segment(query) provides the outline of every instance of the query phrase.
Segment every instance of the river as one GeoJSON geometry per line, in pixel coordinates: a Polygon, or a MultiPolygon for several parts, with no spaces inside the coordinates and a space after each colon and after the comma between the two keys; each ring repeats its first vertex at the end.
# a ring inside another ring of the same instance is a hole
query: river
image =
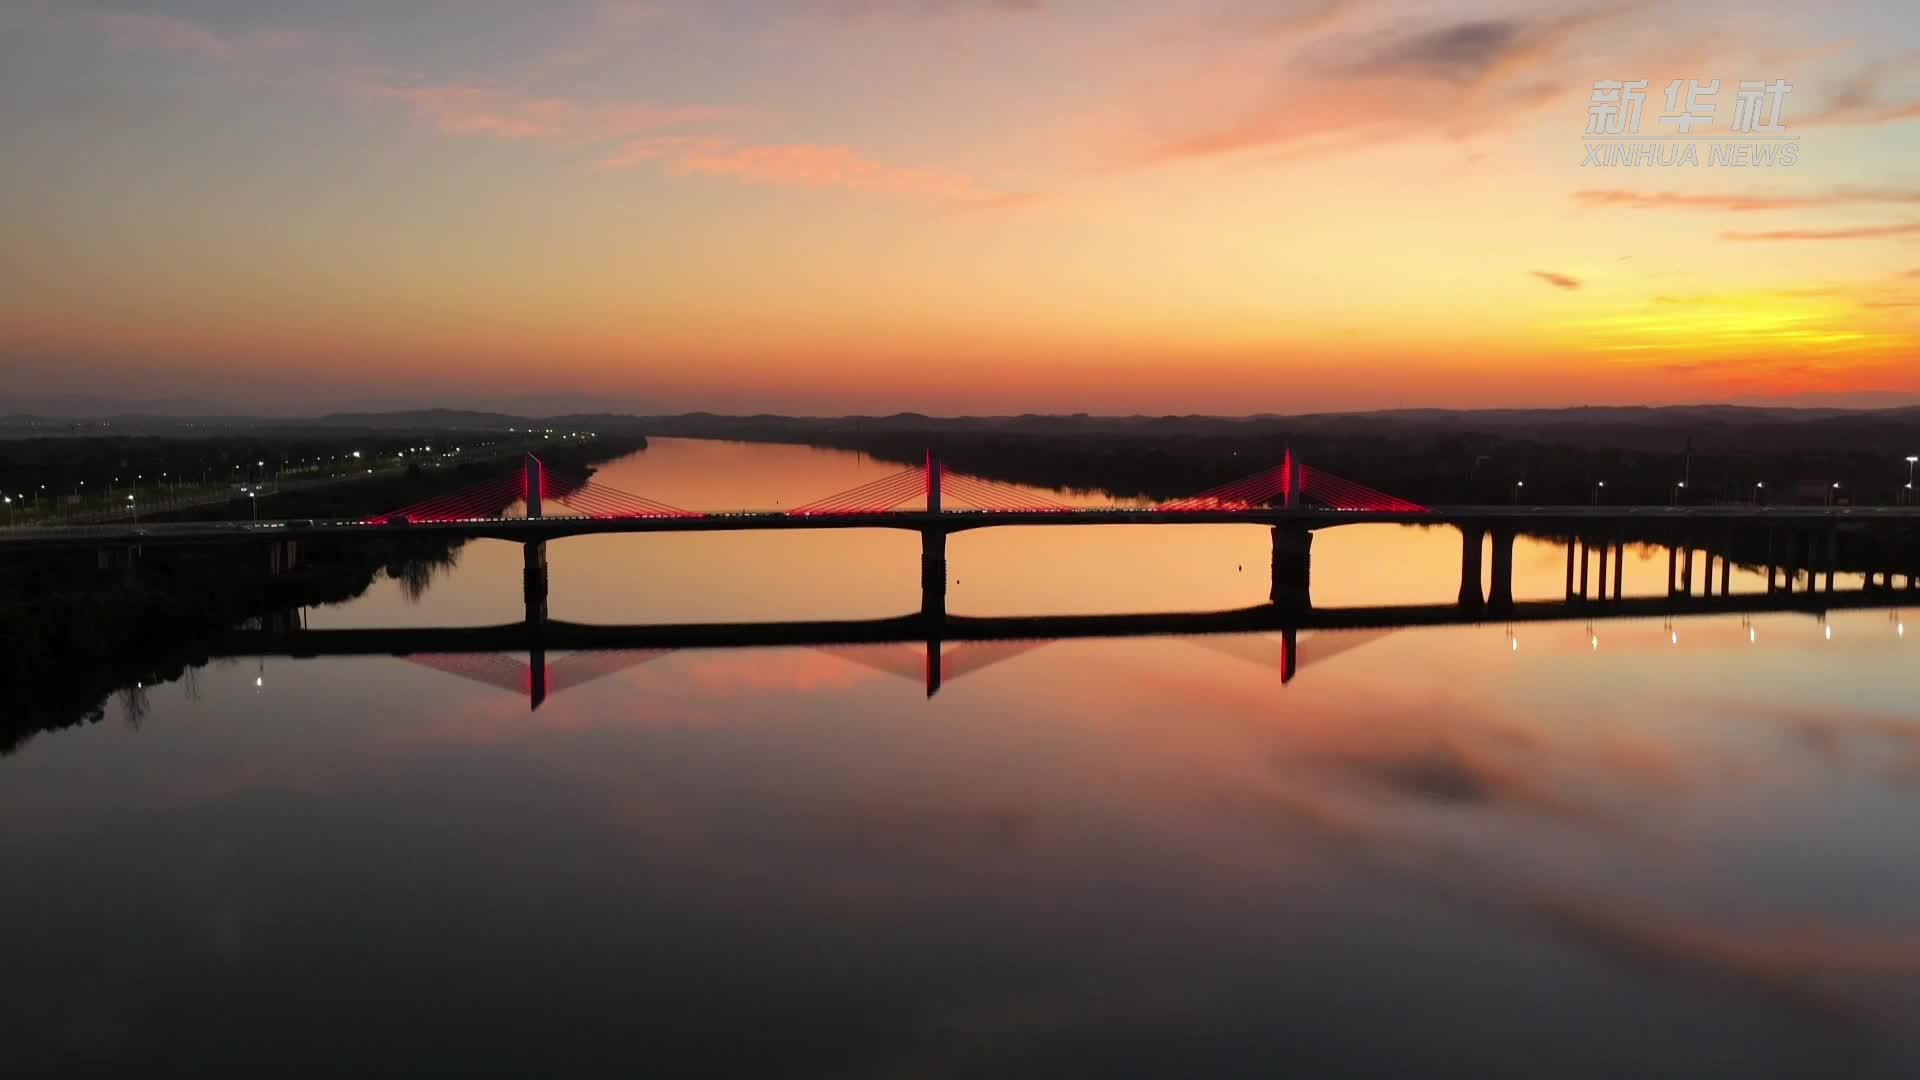
{"type": "MultiPolygon", "coordinates": [[[[231,660],[123,698],[104,723],[36,736],[0,763],[0,1075],[67,1075],[1334,1076],[1915,1076],[1920,1065],[1920,665],[1899,611],[1787,614],[1301,634],[1295,679],[1283,682],[1278,634],[947,644],[940,693],[927,696],[920,645],[553,655],[548,701],[529,710],[526,656],[231,660]]],[[[607,624],[891,617],[919,608],[919,540],[908,532],[584,536],[549,545],[552,619],[607,624]]],[[[955,616],[1221,610],[1266,602],[1268,530],[1249,526],[1119,527],[961,532],[947,552],[955,616]]],[[[694,510],[791,506],[898,471],[852,453],[660,438],[598,474],[598,483],[694,510]]],[[[1459,537],[1453,530],[1355,526],[1320,533],[1313,550],[1315,606],[1446,603],[1458,595],[1459,537]]],[[[482,540],[422,591],[385,579],[356,601],[303,614],[309,628],[485,626],[522,619],[520,548],[482,540]]],[[[1514,568],[1519,599],[1562,595],[1564,548],[1522,539],[1514,568]]],[[[1627,595],[1664,592],[1665,552],[1628,549],[1627,595]]]]}

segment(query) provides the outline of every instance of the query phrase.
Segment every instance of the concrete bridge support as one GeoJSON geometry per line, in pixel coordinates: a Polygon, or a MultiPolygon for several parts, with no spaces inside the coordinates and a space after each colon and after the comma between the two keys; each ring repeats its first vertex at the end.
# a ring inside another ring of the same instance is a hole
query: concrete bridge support
{"type": "Polygon", "coordinates": [[[1491,570],[1487,606],[1497,611],[1510,611],[1514,603],[1513,588],[1513,572],[1515,533],[1512,528],[1500,527],[1491,531],[1491,570]]]}
{"type": "Polygon", "coordinates": [[[1616,536],[1613,541],[1614,549],[1612,595],[1616,601],[1620,600],[1623,594],[1625,551],[1625,541],[1616,536]]]}
{"type": "Polygon", "coordinates": [[[926,474],[926,501],[928,513],[942,513],[942,485],[943,471],[940,463],[929,448],[926,452],[925,470],[926,474]]]}
{"type": "Polygon", "coordinates": [[[547,621],[549,583],[546,545],[543,540],[524,544],[523,592],[525,604],[525,622],[531,634],[528,651],[530,709],[536,711],[543,705],[548,693],[546,651],[539,638],[540,629],[547,621]]]}
{"type": "Polygon", "coordinates": [[[114,577],[127,584],[132,585],[137,578],[141,552],[139,546],[102,546],[97,549],[97,566],[103,577],[114,577]]]}
{"type": "Polygon", "coordinates": [[[921,612],[924,617],[937,621],[945,619],[948,581],[947,552],[948,533],[937,529],[928,529],[921,532],[921,581],[922,597],[921,612]]]}
{"type": "Polygon", "coordinates": [[[529,626],[537,627],[546,621],[549,585],[546,545],[543,540],[524,544],[523,594],[525,603],[526,622],[529,626]]]}
{"type": "Polygon", "coordinates": [[[1603,541],[1600,548],[1597,573],[1597,600],[1604,601],[1608,598],[1609,564],[1612,548],[1611,541],[1603,541]]]}
{"type": "Polygon", "coordinates": [[[1583,602],[1589,598],[1589,582],[1591,570],[1591,545],[1587,537],[1583,535],[1577,538],[1580,550],[1579,559],[1579,573],[1578,596],[1583,602]]]}
{"type": "Polygon", "coordinates": [[[268,571],[271,576],[281,576],[297,568],[299,564],[299,544],[297,540],[288,539],[272,541],[268,547],[268,571]]]}
{"type": "Polygon", "coordinates": [[[1304,608],[1311,607],[1311,555],[1313,532],[1276,526],[1272,530],[1272,559],[1270,601],[1277,606],[1304,608]]]}
{"type": "MultiPolygon", "coordinates": [[[[930,529],[921,532],[921,615],[926,625],[925,691],[929,700],[940,692],[943,681],[943,627],[946,617],[948,573],[947,558],[948,533],[930,529]]],[[[928,454],[929,476],[928,498],[930,506],[938,506],[939,496],[938,463],[928,454]]]]}
{"type": "Polygon", "coordinates": [[[1462,558],[1458,602],[1463,609],[1477,610],[1484,606],[1485,600],[1482,584],[1483,549],[1485,541],[1485,530],[1477,526],[1461,525],[1459,529],[1462,541],[1462,558]]]}

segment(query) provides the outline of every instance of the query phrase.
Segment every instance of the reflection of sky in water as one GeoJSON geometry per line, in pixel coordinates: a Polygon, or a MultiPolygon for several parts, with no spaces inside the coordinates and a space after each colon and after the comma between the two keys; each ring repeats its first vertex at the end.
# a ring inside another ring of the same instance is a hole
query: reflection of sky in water
{"type": "MultiPolygon", "coordinates": [[[[0,765],[0,903],[10,956],[0,986],[0,1064],[33,1065],[48,1053],[150,1061],[340,1063],[428,1046],[453,1069],[563,1066],[610,1055],[659,1067],[699,1052],[715,1074],[1056,1075],[1062,1062],[1103,1075],[1437,1074],[1615,1075],[1636,1068],[1701,1075],[1912,1075],[1920,1060],[1910,1023],[1920,1004],[1920,744],[1912,645],[1883,611],[1817,620],[1786,616],[1302,635],[1300,677],[1282,687],[1277,635],[948,647],[948,684],[929,702],[910,646],[551,658],[578,676],[533,715],[522,697],[488,685],[525,658],[498,657],[460,671],[392,658],[230,663],[149,693],[139,731],[116,722],[37,738],[0,765]]],[[[553,545],[554,617],[590,621],[896,615],[917,605],[915,538],[856,532],[787,538],[598,538],[553,545]]],[[[1264,598],[1266,541],[1258,529],[1114,530],[1084,544],[1013,530],[956,539],[954,610],[970,613],[1230,607],[1264,598]]],[[[1319,602],[1444,601],[1458,586],[1453,533],[1350,529],[1315,542],[1319,602]]],[[[354,604],[311,614],[314,626],[517,620],[518,551],[479,543],[413,607],[389,583],[354,604]]],[[[841,470],[809,491],[867,479],[847,456],[747,447],[771,470],[841,470]]],[[[1551,596],[1565,569],[1560,552],[1521,552],[1519,592],[1551,596]]]]}

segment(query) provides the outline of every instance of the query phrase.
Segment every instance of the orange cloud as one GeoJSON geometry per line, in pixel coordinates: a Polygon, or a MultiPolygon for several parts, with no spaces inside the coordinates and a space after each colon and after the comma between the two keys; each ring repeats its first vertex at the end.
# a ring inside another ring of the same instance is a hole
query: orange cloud
{"type": "Polygon", "coordinates": [[[821,189],[836,188],[879,193],[939,198],[993,205],[1009,197],[989,190],[963,174],[943,170],[901,166],[876,161],[847,146],[800,143],[750,144],[717,137],[660,137],[632,141],[601,163],[608,169],[626,169],[657,162],[672,174],[722,177],[749,184],[821,189]]]}
{"type": "Polygon", "coordinates": [[[1552,272],[1535,270],[1530,271],[1531,275],[1557,288],[1565,290],[1578,290],[1583,287],[1580,281],[1568,275],[1552,272]]]}
{"type": "Polygon", "coordinates": [[[1722,239],[1741,242],[1762,241],[1809,241],[1871,239],[1920,236],[1920,222],[1909,222],[1892,225],[1864,226],[1823,230],[1802,229],[1759,232],[1726,232],[1721,234],[1722,239]]]}
{"type": "Polygon", "coordinates": [[[1746,212],[1821,208],[1842,206],[1882,204],[1909,205],[1920,204],[1920,190],[1905,189],[1839,187],[1824,192],[1806,195],[1654,192],[1637,192],[1619,189],[1591,189],[1573,192],[1574,201],[1590,207],[1617,207],[1635,209],[1695,209],[1746,212]]]}

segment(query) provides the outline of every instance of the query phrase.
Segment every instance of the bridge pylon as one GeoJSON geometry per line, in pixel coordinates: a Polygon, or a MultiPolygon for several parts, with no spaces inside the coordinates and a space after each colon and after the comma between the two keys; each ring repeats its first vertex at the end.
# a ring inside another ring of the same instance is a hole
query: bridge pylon
{"type": "Polygon", "coordinates": [[[544,467],[542,462],[529,452],[525,457],[525,499],[528,519],[536,519],[543,516],[542,500],[544,481],[544,467]]]}
{"type": "Polygon", "coordinates": [[[942,469],[940,463],[929,447],[925,454],[926,506],[928,512],[937,514],[942,512],[942,469]]]}

